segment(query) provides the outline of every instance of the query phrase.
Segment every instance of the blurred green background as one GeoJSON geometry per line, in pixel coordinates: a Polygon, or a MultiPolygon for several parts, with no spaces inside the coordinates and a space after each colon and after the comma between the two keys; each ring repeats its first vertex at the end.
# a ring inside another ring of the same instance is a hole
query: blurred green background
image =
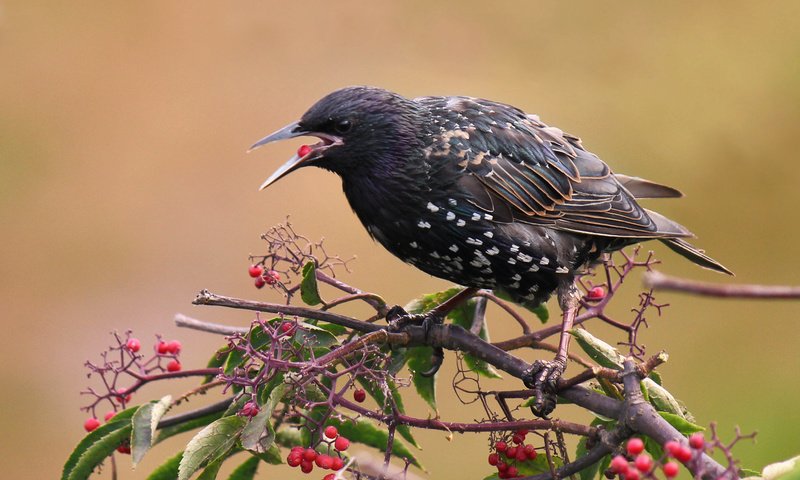
{"type": "MultiPolygon", "coordinates": [[[[4,244],[0,254],[3,342],[1,353],[0,440],[4,478],[55,478],[70,450],[83,435],[80,391],[87,382],[82,363],[107,346],[110,331],[131,328],[148,345],[156,332],[183,340],[185,368],[201,366],[221,340],[172,326],[174,312],[245,326],[251,316],[189,305],[200,288],[235,296],[277,300],[272,292],[256,291],[246,273],[248,254],[262,251],[257,235],[289,214],[298,230],[313,238],[325,236],[330,251],[359,257],[347,281],[401,304],[420,293],[448,286],[399,262],[370,241],[347,205],[337,178],[320,170],[304,169],[260,194],[255,188],[300,145],[279,144],[245,155],[251,142],[300,116],[311,103],[333,89],[352,84],[375,84],[410,96],[459,93],[512,103],[583,139],[584,144],[619,171],[680,187],[688,198],[647,204],[690,227],[699,237],[697,243],[736,272],[738,282],[799,283],[797,252],[800,171],[796,144],[800,130],[800,4],[796,2],[365,2],[46,2],[0,0],[0,222],[4,244]]],[[[800,339],[797,302],[722,301],[661,294],[673,306],[642,335],[651,352],[666,348],[672,360],[661,369],[669,388],[689,406],[702,425],[716,420],[727,439],[736,427],[759,432],[757,443],[745,442],[734,451],[746,467],[758,467],[799,453],[800,339]]],[[[481,478],[488,473],[485,437],[456,435],[449,444],[442,432],[420,432],[421,458],[435,477],[481,478]]],[[[450,356],[440,388],[442,418],[469,421],[481,415],[446,395],[453,362],[450,356]]],[[[726,281],[654,246],[664,259],[663,272],[699,279],[726,281]]],[[[123,458],[121,478],[141,478],[179,445],[154,450],[135,473],[123,458]]],[[[160,385],[139,394],[138,401],[190,388],[192,381],[170,388],[160,385]]],[[[499,319],[492,324],[494,339],[516,333],[514,323],[499,319]]],[[[627,319],[637,285],[616,306],[619,317],[627,319]]],[[[420,402],[411,402],[417,415],[428,415],[420,402]]],[[[566,407],[559,414],[586,420],[566,407]]],[[[608,332],[608,341],[623,340],[617,332],[608,332]]],[[[287,467],[270,475],[287,476],[287,467]]]]}

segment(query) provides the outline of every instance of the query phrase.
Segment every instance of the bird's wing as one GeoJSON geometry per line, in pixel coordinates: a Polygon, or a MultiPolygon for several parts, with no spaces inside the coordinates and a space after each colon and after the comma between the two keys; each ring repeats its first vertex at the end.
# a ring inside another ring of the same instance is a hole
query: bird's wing
{"type": "MultiPolygon", "coordinates": [[[[596,235],[636,238],[678,237],[692,235],[685,228],[638,205],[632,192],[626,188],[603,161],[583,148],[578,138],[546,125],[537,118],[508,105],[466,97],[448,97],[441,99],[431,111],[438,130],[434,131],[426,155],[430,158],[445,157],[466,175],[461,175],[460,185],[470,196],[475,205],[486,211],[495,212],[496,221],[513,221],[547,225],[557,229],[596,235]]],[[[658,188],[645,189],[641,180],[622,176],[622,181],[646,193],[658,188]]],[[[660,196],[673,196],[678,192],[663,186],[660,196]]]]}

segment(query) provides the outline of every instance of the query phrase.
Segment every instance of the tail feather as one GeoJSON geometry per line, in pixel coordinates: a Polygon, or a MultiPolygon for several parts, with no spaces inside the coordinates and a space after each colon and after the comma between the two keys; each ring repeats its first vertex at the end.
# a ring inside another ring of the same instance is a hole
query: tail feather
{"type": "Polygon", "coordinates": [[[689,243],[679,238],[665,238],[660,240],[668,247],[675,252],[700,266],[722,273],[730,275],[734,273],[715,260],[705,254],[704,251],[695,247],[689,243]]]}

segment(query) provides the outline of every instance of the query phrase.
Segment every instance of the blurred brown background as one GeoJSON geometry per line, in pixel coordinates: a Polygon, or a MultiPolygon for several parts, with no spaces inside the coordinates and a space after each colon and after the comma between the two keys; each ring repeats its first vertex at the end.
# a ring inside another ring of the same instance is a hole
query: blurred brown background
{"type": "MultiPolygon", "coordinates": [[[[297,228],[311,237],[326,236],[331,251],[360,257],[346,280],[398,303],[447,285],[400,263],[371,242],[346,204],[337,178],[320,170],[299,171],[261,194],[255,188],[298,147],[287,143],[244,154],[251,142],[296,118],[315,100],[333,89],[352,84],[379,85],[406,95],[457,94],[480,96],[515,104],[584,139],[584,144],[619,171],[676,185],[688,198],[649,205],[691,227],[699,243],[736,272],[738,282],[799,283],[797,249],[800,170],[796,145],[800,131],[800,2],[639,3],[562,2],[328,2],[48,2],[0,0],[0,215],[4,244],[0,254],[3,341],[0,368],[0,441],[4,478],[56,478],[69,451],[83,435],[80,390],[86,382],[82,363],[107,346],[109,330],[132,328],[147,345],[155,332],[184,341],[184,366],[201,366],[220,339],[172,327],[172,315],[179,311],[209,320],[246,324],[251,316],[189,305],[201,287],[230,295],[275,300],[272,292],[256,291],[246,273],[248,254],[260,252],[258,234],[290,213],[297,228]]],[[[738,424],[745,431],[759,430],[758,441],[735,449],[745,466],[756,467],[800,453],[799,303],[718,301],[663,294],[659,298],[674,305],[643,334],[652,352],[666,348],[672,359],[662,370],[670,390],[687,403],[701,424],[716,420],[727,437],[738,424]]],[[[431,478],[481,478],[487,473],[485,436],[456,436],[449,445],[441,432],[419,433],[431,478]]],[[[665,260],[663,271],[692,278],[726,281],[655,247],[665,260]]],[[[440,387],[443,417],[470,421],[480,414],[446,398],[450,364],[440,387]]],[[[179,445],[155,450],[133,474],[123,458],[121,478],[141,478],[179,445]]],[[[144,390],[137,401],[188,388],[188,384],[144,390]]],[[[510,322],[493,323],[494,339],[515,332],[510,322]]],[[[632,303],[616,305],[623,317],[632,303]]]]}

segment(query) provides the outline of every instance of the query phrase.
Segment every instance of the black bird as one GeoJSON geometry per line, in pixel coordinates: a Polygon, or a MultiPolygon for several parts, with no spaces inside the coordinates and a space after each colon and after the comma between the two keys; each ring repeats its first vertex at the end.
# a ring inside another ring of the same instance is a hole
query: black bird
{"type": "Polygon", "coordinates": [[[469,287],[502,291],[518,303],[536,307],[557,290],[564,317],[559,353],[553,362],[536,361],[525,382],[537,391],[536,414],[547,415],[554,405],[552,393],[565,365],[570,330],[577,302],[574,277],[603,254],[644,240],[657,239],[682,256],[703,267],[730,274],[728,269],[682,239],[692,235],[686,228],[636,203],[638,198],[682,197],[678,190],[642,179],[613,173],[606,163],[584,148],[578,138],[541,122],[538,117],[506,104],[463,96],[406,98],[379,88],[358,86],[341,89],[322,98],[297,121],[256,142],[251,149],[279,140],[303,136],[316,136],[320,141],[302,149],[262,184],[262,189],[299,167],[314,166],[333,171],[342,178],[344,194],[370,235],[397,257],[434,276],[469,287]]]}

